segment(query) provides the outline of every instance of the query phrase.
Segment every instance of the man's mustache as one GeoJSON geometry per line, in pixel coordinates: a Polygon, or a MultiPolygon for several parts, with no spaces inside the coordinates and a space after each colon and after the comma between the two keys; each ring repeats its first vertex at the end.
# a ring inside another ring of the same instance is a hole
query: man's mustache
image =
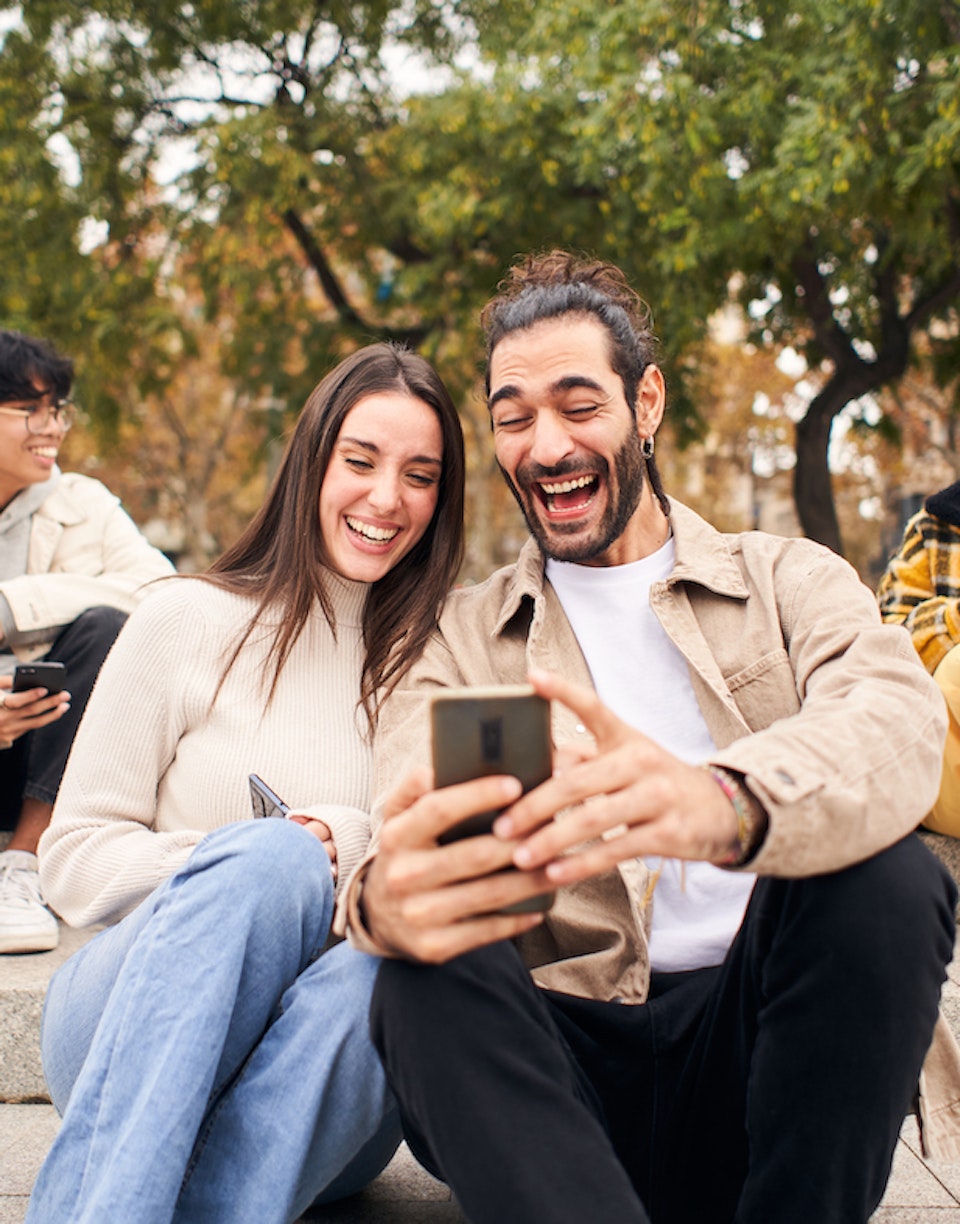
{"type": "Polygon", "coordinates": [[[516,476],[519,483],[528,486],[533,483],[547,483],[565,478],[569,476],[591,473],[602,476],[607,473],[609,466],[600,456],[592,456],[584,459],[568,458],[556,465],[548,467],[532,462],[524,464],[517,468],[516,476]]]}

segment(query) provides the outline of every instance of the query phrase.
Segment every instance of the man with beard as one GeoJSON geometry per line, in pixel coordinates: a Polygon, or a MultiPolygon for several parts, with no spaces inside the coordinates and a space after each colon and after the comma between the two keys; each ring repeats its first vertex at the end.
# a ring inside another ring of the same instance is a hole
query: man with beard
{"type": "MultiPolygon", "coordinates": [[[[865,1222],[883,1195],[898,1135],[935,1032],[939,992],[953,947],[955,890],[946,873],[911,833],[936,793],[944,725],[942,703],[901,628],[881,625],[873,597],[843,560],[809,541],[722,534],[663,492],[652,452],[666,397],[647,311],[617,268],[556,252],[521,263],[485,310],[489,404],[498,460],[533,533],[515,565],[451,596],[429,649],[385,706],[378,731],[379,781],[390,786],[378,850],[358,871],[346,893],[344,921],[357,945],[384,956],[370,1022],[416,1155],[448,1183],[472,1222],[658,1222],[865,1222]],[[450,686],[524,682],[552,700],[558,766],[552,778],[519,800],[519,782],[501,776],[435,791],[428,769],[405,770],[427,758],[429,695],[450,686]],[[440,845],[437,839],[461,818],[503,808],[491,834],[440,845]],[[509,905],[555,889],[556,903],[548,914],[503,913],[509,905]]],[[[960,1131],[942,1071],[950,1040],[941,1023],[921,1102],[925,1143],[947,1154],[960,1131]]]]}

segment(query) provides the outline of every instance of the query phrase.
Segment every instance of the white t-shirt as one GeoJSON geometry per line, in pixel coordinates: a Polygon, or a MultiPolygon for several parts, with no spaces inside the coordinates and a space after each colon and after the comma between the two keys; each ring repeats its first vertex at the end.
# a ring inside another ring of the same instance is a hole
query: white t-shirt
{"type": "MultiPolygon", "coordinates": [[[[675,547],[672,537],[655,553],[634,563],[610,567],[594,567],[548,560],[546,570],[581,647],[600,699],[625,721],[686,762],[697,764],[709,758],[715,746],[695,697],[686,661],[650,609],[650,585],[666,579],[674,567],[675,547]]],[[[662,869],[654,895],[650,956],[653,969],[671,971],[720,964],[740,924],[755,879],[752,874],[726,871],[709,864],[651,857],[646,860],[651,870],[662,869]]]]}

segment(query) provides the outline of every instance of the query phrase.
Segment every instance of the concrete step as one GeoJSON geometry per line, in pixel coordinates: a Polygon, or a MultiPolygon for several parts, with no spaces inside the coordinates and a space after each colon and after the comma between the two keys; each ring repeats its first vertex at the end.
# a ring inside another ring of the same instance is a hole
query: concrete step
{"type": "Polygon", "coordinates": [[[47,985],[54,972],[75,951],[96,933],[95,929],[79,931],[61,924],[61,937],[59,947],[52,952],[0,956],[0,1102],[49,1102],[42,1070],[39,1043],[40,1018],[47,985]]]}

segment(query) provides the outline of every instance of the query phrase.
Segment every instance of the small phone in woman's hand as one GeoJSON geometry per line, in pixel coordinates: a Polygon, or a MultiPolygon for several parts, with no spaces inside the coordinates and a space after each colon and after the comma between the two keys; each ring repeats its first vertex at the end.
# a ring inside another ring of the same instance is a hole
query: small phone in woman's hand
{"type": "Polygon", "coordinates": [[[249,785],[254,818],[277,817],[285,818],[289,811],[289,807],[256,773],[250,773],[249,778],[249,785]]]}

